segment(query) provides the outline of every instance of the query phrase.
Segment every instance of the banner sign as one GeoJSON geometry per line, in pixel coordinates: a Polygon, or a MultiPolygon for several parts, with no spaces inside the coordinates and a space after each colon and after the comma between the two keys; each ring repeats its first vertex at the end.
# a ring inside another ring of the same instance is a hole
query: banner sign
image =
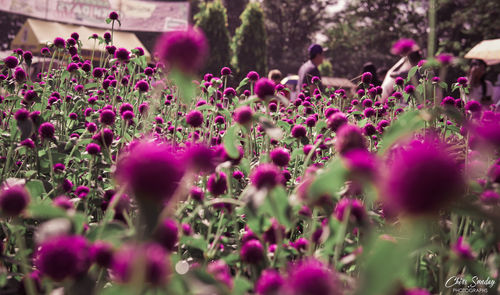
{"type": "Polygon", "coordinates": [[[117,11],[120,17],[121,27],[116,24],[114,29],[128,31],[142,31],[159,32],[170,31],[176,29],[184,29],[188,27],[189,7],[189,2],[162,2],[127,0],[0,0],[0,10],[24,15],[46,20],[77,24],[94,27],[107,28],[111,28],[105,21],[111,11],[117,11]]]}

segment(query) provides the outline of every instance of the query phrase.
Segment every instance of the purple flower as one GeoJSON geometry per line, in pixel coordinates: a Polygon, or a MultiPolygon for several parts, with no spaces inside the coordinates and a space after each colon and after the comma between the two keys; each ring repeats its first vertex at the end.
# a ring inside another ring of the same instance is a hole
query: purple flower
{"type": "Polygon", "coordinates": [[[250,179],[253,185],[258,189],[264,189],[262,188],[270,189],[282,183],[282,175],[280,170],[277,166],[268,163],[264,163],[255,168],[254,169],[251,174],[250,179]]]}
{"type": "Polygon", "coordinates": [[[15,120],[18,121],[24,121],[28,119],[30,114],[28,110],[24,109],[19,109],[14,115],[15,120]]]}
{"type": "Polygon", "coordinates": [[[418,46],[414,40],[410,39],[400,39],[393,45],[391,49],[391,53],[395,55],[407,55],[412,52],[418,50],[418,46]]]}
{"type": "Polygon", "coordinates": [[[53,124],[49,122],[45,122],[41,124],[38,130],[38,132],[41,138],[44,139],[53,139],[54,137],[55,132],[55,128],[53,124]]]}
{"type": "Polygon", "coordinates": [[[78,236],[58,236],[60,237],[51,238],[43,242],[37,250],[35,256],[35,265],[40,272],[55,281],[62,281],[67,278],[74,278],[85,273],[88,269],[90,265],[90,255],[89,246],[85,238],[78,236]]]}
{"type": "Polygon", "coordinates": [[[178,226],[175,220],[171,219],[165,219],[160,223],[156,229],[155,233],[155,237],[156,241],[169,251],[175,251],[175,246],[178,240],[178,226]]]}
{"type": "Polygon", "coordinates": [[[488,191],[484,191],[480,196],[481,201],[486,204],[495,204],[499,202],[500,200],[500,194],[492,190],[486,190],[488,191]]]}
{"type": "Polygon", "coordinates": [[[149,89],[149,85],[147,81],[143,80],[140,80],[136,83],[135,88],[136,89],[140,91],[138,92],[143,92],[143,93],[148,91],[149,89]]]}
{"type": "Polygon", "coordinates": [[[258,295],[274,295],[279,294],[280,290],[285,282],[282,276],[276,270],[272,269],[264,270],[255,285],[255,290],[258,295]]]}
{"type": "Polygon", "coordinates": [[[207,272],[213,275],[215,279],[223,283],[230,289],[232,289],[233,285],[232,275],[228,266],[223,260],[217,260],[209,263],[207,267],[207,272]]]}
{"type": "Polygon", "coordinates": [[[476,255],[472,250],[470,246],[466,241],[465,243],[463,236],[459,237],[456,243],[452,245],[452,250],[459,258],[467,260],[471,260],[475,258],[477,256],[476,255]]]}
{"type": "Polygon", "coordinates": [[[236,96],[237,94],[235,90],[231,87],[229,87],[224,90],[223,95],[231,98],[232,97],[236,96]]]}
{"type": "Polygon", "coordinates": [[[19,62],[16,56],[9,56],[4,59],[4,62],[7,68],[11,69],[15,69],[19,62]]]}
{"type": "Polygon", "coordinates": [[[273,163],[278,166],[283,167],[287,166],[290,160],[290,155],[288,151],[286,149],[282,148],[276,148],[270,152],[270,157],[273,163]]]}
{"type": "Polygon", "coordinates": [[[403,212],[416,215],[420,214],[433,213],[444,207],[455,198],[460,196],[464,186],[464,181],[461,170],[455,160],[447,153],[443,147],[435,143],[426,142],[422,143],[416,143],[399,152],[395,157],[388,170],[386,179],[383,185],[384,197],[386,204],[398,212],[403,212]]]}
{"type": "Polygon", "coordinates": [[[102,267],[107,268],[111,266],[113,259],[113,246],[107,242],[101,241],[95,241],[90,247],[90,255],[91,261],[95,262],[98,265],[102,267]]]}
{"type": "Polygon", "coordinates": [[[343,113],[339,112],[337,112],[327,118],[327,127],[334,132],[336,132],[343,126],[348,123],[347,117],[343,113]]]}
{"type": "Polygon", "coordinates": [[[130,53],[127,49],[123,48],[120,48],[115,51],[114,57],[119,60],[119,61],[123,63],[128,62],[130,57],[130,53]]]}
{"type": "Polygon", "coordinates": [[[465,106],[465,109],[473,113],[480,112],[481,110],[481,104],[479,102],[472,100],[468,102],[467,102],[465,106]]]}
{"type": "Polygon", "coordinates": [[[27,77],[27,75],[23,68],[17,67],[14,72],[14,78],[16,82],[21,83],[25,81],[27,77]]]}
{"type": "Polygon", "coordinates": [[[373,76],[372,73],[368,72],[366,72],[362,74],[361,79],[362,83],[366,84],[370,84],[372,80],[373,76]]]}
{"type": "Polygon", "coordinates": [[[91,155],[98,155],[101,151],[101,149],[99,145],[95,143],[89,143],[86,147],[86,151],[91,155]]]}
{"type": "Polygon", "coordinates": [[[64,164],[60,163],[55,163],[53,166],[54,173],[55,172],[63,172],[65,170],[66,166],[64,164]]]}
{"type": "Polygon", "coordinates": [[[354,125],[346,124],[341,127],[337,132],[337,139],[335,143],[335,148],[340,154],[344,154],[351,150],[360,149],[366,149],[366,144],[365,139],[362,133],[361,129],[354,125]]]}
{"type": "Polygon", "coordinates": [[[450,54],[446,53],[440,53],[436,58],[438,62],[445,66],[448,65],[449,65],[453,62],[454,58],[454,56],[450,54]]]}
{"type": "Polygon", "coordinates": [[[255,87],[255,93],[260,99],[265,100],[274,95],[275,89],[275,83],[271,80],[267,78],[261,78],[256,82],[255,87]]]}
{"type": "Polygon", "coordinates": [[[347,209],[349,208],[350,212],[350,216],[352,220],[353,220],[359,224],[361,224],[365,222],[367,218],[367,214],[365,208],[363,204],[360,200],[356,199],[342,198],[337,204],[335,208],[335,216],[339,221],[343,221],[347,209]]]}
{"type": "Polygon", "coordinates": [[[166,33],[161,36],[157,42],[155,49],[160,59],[164,63],[178,68],[182,71],[188,73],[195,73],[203,64],[207,55],[208,49],[207,41],[204,35],[200,30],[191,27],[184,31],[175,31],[166,33]]]}
{"type": "Polygon", "coordinates": [[[100,121],[102,124],[109,125],[113,125],[115,121],[116,117],[116,115],[114,111],[107,109],[105,109],[101,111],[100,117],[100,121]]]}
{"type": "Polygon", "coordinates": [[[67,210],[73,209],[73,202],[66,196],[62,195],[55,198],[54,197],[53,204],[54,206],[67,210]]]}
{"type": "Polygon", "coordinates": [[[53,42],[54,46],[60,49],[65,47],[66,43],[66,42],[63,38],[59,37],[56,37],[53,42]]]}
{"type": "Polygon", "coordinates": [[[253,115],[253,110],[248,106],[242,106],[234,110],[234,112],[233,115],[236,122],[242,125],[246,125],[252,121],[253,115]]]}
{"type": "Polygon", "coordinates": [[[198,187],[194,186],[193,186],[190,191],[190,195],[193,200],[201,202],[204,198],[204,194],[202,189],[198,187]]]}
{"type": "Polygon", "coordinates": [[[116,175],[119,181],[124,184],[128,185],[136,197],[141,201],[148,201],[157,202],[168,201],[176,190],[184,174],[185,168],[178,155],[174,152],[172,147],[151,143],[142,142],[137,144],[132,147],[128,155],[118,162],[116,175]]]}
{"type": "Polygon", "coordinates": [[[307,295],[311,294],[318,295],[337,295],[342,294],[342,289],[334,273],[320,261],[311,259],[300,261],[290,270],[286,285],[287,294],[294,295],[307,295]]]}
{"type": "Polygon", "coordinates": [[[466,87],[468,82],[468,81],[467,77],[461,77],[457,78],[457,83],[463,87],[466,87]]]}
{"type": "Polygon", "coordinates": [[[254,71],[250,71],[247,75],[247,77],[250,81],[255,82],[258,80],[259,80],[259,75],[258,73],[254,71]]]}
{"type": "Polygon", "coordinates": [[[406,92],[404,93],[410,94],[414,93],[415,89],[416,88],[412,85],[407,85],[404,90],[406,92]]]}
{"type": "Polygon", "coordinates": [[[127,110],[122,113],[122,118],[127,121],[129,121],[133,119],[135,115],[134,115],[133,111],[132,111],[127,110]]]}
{"type": "Polygon", "coordinates": [[[243,244],[240,251],[240,256],[242,260],[243,261],[250,264],[258,264],[264,260],[265,256],[263,247],[260,241],[256,239],[252,239],[243,244]]]}
{"type": "Polygon", "coordinates": [[[227,76],[231,74],[232,72],[230,68],[228,67],[223,67],[221,70],[221,76],[227,76]]]}
{"type": "Polygon", "coordinates": [[[306,128],[303,125],[297,124],[298,125],[294,125],[291,130],[291,135],[295,138],[301,138],[306,136],[307,132],[306,128]]]}
{"type": "Polygon", "coordinates": [[[203,115],[200,111],[196,110],[192,110],[187,114],[186,119],[187,124],[188,124],[194,128],[199,127],[203,124],[203,115]]]}
{"type": "Polygon", "coordinates": [[[455,107],[455,99],[452,97],[448,96],[446,97],[442,100],[441,105],[447,107],[455,107]]]}
{"type": "Polygon", "coordinates": [[[216,155],[214,151],[210,148],[204,145],[200,144],[196,144],[191,146],[187,149],[183,155],[184,161],[188,166],[196,171],[204,173],[212,173],[215,169],[217,165],[216,155]]]}
{"type": "Polygon", "coordinates": [[[367,118],[369,118],[375,115],[376,113],[374,109],[370,107],[366,108],[363,112],[364,116],[367,118]]]}
{"type": "Polygon", "coordinates": [[[7,216],[17,216],[26,208],[30,201],[30,196],[27,190],[23,186],[19,185],[14,185],[16,186],[8,187],[4,186],[0,192],[0,209],[3,214],[7,216]]]}
{"type": "Polygon", "coordinates": [[[213,173],[209,178],[207,184],[207,190],[215,196],[224,195],[227,189],[227,178],[225,173],[221,172],[217,174],[213,173]]]}
{"type": "Polygon", "coordinates": [[[75,71],[78,70],[79,67],[78,66],[76,63],[70,63],[69,65],[68,63],[67,69],[68,73],[69,71],[70,73],[75,71]]]}
{"type": "Polygon", "coordinates": [[[28,138],[20,142],[20,145],[23,146],[27,147],[28,148],[34,148],[35,146],[35,145],[32,139],[28,138]]]}
{"type": "Polygon", "coordinates": [[[118,16],[119,17],[117,12],[113,11],[111,13],[110,11],[109,18],[109,19],[114,20],[118,20],[118,16]]]}

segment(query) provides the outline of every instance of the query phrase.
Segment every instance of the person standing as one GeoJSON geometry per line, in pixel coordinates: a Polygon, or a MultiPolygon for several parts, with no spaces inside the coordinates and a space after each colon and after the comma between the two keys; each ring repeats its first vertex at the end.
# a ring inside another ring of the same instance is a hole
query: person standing
{"type": "Polygon", "coordinates": [[[297,85],[297,93],[300,93],[304,87],[312,93],[318,86],[314,83],[313,78],[318,76],[320,90],[325,89],[321,83],[321,75],[318,66],[323,63],[324,57],[324,50],[322,46],[318,44],[312,44],[308,49],[309,56],[309,60],[302,65],[299,70],[298,75],[299,77],[297,85]]]}
{"type": "Polygon", "coordinates": [[[485,79],[486,74],[487,64],[483,60],[479,59],[472,59],[468,77],[470,85],[468,100],[474,100],[479,102],[483,105],[487,106],[493,104],[493,86],[491,82],[485,79]]]}

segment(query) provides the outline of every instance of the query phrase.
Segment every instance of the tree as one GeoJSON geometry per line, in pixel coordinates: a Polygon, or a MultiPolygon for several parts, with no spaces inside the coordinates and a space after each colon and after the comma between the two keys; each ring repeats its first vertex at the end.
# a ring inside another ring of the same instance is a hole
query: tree
{"type": "Polygon", "coordinates": [[[259,3],[251,2],[247,6],[241,16],[241,25],[236,31],[232,44],[234,54],[233,59],[233,65],[238,74],[237,75],[237,80],[241,78],[250,71],[256,71],[262,76],[267,74],[267,47],[266,43],[267,37],[264,21],[264,15],[259,3]]]}
{"type": "Polygon", "coordinates": [[[238,26],[240,26],[241,22],[240,17],[241,14],[244,10],[249,1],[247,0],[224,0],[223,3],[227,10],[228,20],[228,28],[231,35],[235,35],[234,34],[238,26]]]}
{"type": "Polygon", "coordinates": [[[315,34],[324,26],[325,12],[326,7],[337,1],[327,0],[263,0],[263,7],[266,17],[266,29],[268,33],[268,62],[271,68],[278,68],[284,73],[297,73],[300,66],[308,58],[307,53],[307,48],[311,44],[315,34]]]}
{"type": "Polygon", "coordinates": [[[210,46],[210,54],[205,64],[204,72],[218,74],[221,68],[230,64],[231,59],[230,38],[227,25],[227,18],[226,9],[219,0],[213,2],[208,4],[202,4],[200,7],[200,12],[195,16],[196,26],[200,28],[205,34],[210,46]]]}
{"type": "Polygon", "coordinates": [[[333,76],[333,68],[332,63],[328,60],[324,60],[324,61],[318,68],[320,72],[322,77],[329,77],[333,76]]]}

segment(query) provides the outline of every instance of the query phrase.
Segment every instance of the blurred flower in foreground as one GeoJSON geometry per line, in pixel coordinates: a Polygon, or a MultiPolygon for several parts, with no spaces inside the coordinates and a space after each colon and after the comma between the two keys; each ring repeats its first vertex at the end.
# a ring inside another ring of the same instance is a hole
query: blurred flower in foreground
{"type": "Polygon", "coordinates": [[[320,295],[338,295],[343,293],[341,290],[341,286],[334,272],[321,262],[313,259],[298,262],[298,264],[293,266],[289,273],[289,276],[287,281],[286,294],[295,295],[307,295],[311,294],[320,295]]]}

